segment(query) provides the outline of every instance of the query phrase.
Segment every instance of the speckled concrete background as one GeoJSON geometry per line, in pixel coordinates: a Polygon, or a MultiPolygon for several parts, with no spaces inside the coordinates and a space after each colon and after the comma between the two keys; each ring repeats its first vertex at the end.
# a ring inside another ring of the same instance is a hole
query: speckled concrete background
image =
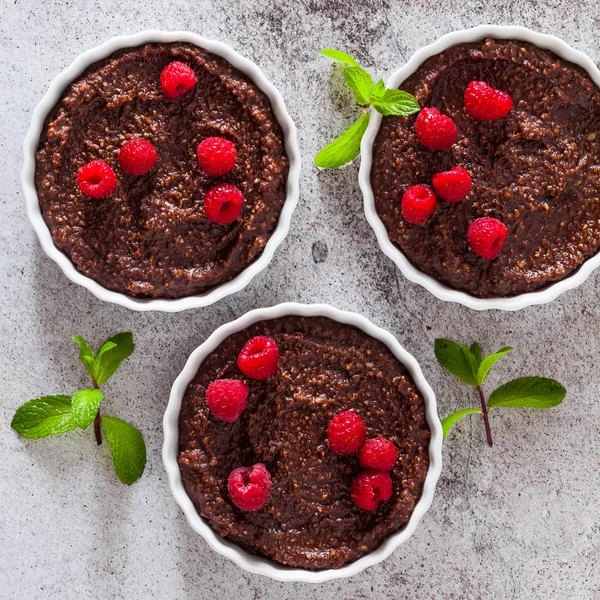
{"type": "Polygon", "coordinates": [[[349,124],[357,111],[329,61],[316,55],[326,45],[351,51],[370,71],[386,78],[419,47],[450,31],[483,23],[520,24],[556,35],[600,61],[600,7],[595,0],[482,1],[468,0],[343,1],[207,0],[84,1],[2,0],[0,27],[0,115],[1,210],[0,245],[2,315],[0,319],[0,371],[5,382],[0,411],[0,597],[8,599],[70,598],[222,598],[280,600],[387,598],[600,598],[600,464],[598,340],[600,272],[554,303],[513,314],[479,313],[440,301],[406,280],[380,251],[363,215],[356,165],[338,172],[318,172],[310,163],[318,148],[349,124]],[[321,301],[359,312],[392,331],[421,364],[438,397],[441,415],[477,401],[468,389],[436,365],[432,341],[441,335],[468,342],[478,339],[488,352],[510,343],[517,349],[499,364],[489,382],[490,388],[515,376],[533,374],[557,377],[570,391],[563,406],[548,412],[500,411],[491,418],[497,444],[492,451],[485,446],[482,425],[476,418],[460,424],[444,446],[444,469],[434,503],[415,535],[386,561],[354,578],[321,585],[283,584],[247,574],[213,552],[188,526],[170,495],[160,457],[162,438],[161,420],[171,384],[190,352],[217,326],[255,307],[291,300],[321,301]],[[298,126],[303,161],[301,198],[289,235],[269,267],[242,292],[210,308],[178,314],[139,314],[104,303],[70,282],[43,253],[26,219],[18,179],[22,161],[21,146],[33,109],[53,77],[83,51],[111,37],[150,28],[187,29],[228,43],[258,64],[281,91],[298,126]],[[106,446],[98,451],[90,431],[30,442],[21,439],[8,428],[13,411],[23,401],[45,393],[73,391],[87,382],[70,337],[79,333],[95,344],[121,330],[134,331],[137,352],[106,387],[106,410],[138,424],[147,438],[149,462],[143,479],[129,488],[115,481],[106,446]]]}

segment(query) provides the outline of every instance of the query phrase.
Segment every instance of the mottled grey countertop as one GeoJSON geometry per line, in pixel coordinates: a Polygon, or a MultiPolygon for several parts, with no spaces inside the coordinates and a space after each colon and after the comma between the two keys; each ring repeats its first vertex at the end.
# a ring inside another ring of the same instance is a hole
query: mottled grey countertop
{"type": "Polygon", "coordinates": [[[2,299],[0,365],[4,385],[0,413],[0,597],[8,599],[155,598],[163,599],[224,598],[274,600],[405,598],[600,598],[600,445],[599,298],[600,271],[552,304],[512,313],[477,312],[439,300],[406,279],[381,252],[363,214],[356,165],[336,172],[318,172],[310,163],[318,148],[348,125],[357,111],[328,60],[316,54],[327,45],[351,51],[367,69],[386,78],[421,46],[450,31],[483,23],[519,24],[557,35],[600,61],[600,5],[594,0],[481,1],[477,0],[331,1],[209,0],[82,1],[2,0],[0,27],[0,162],[2,166],[0,248],[2,299]],[[248,574],[215,553],[188,526],[170,494],[161,461],[162,417],[171,385],[191,351],[216,327],[256,307],[285,301],[326,302],[361,313],[392,332],[419,361],[438,398],[440,415],[476,401],[471,391],[435,364],[432,341],[440,335],[468,342],[478,339],[487,352],[509,343],[517,349],[499,364],[489,380],[490,387],[516,376],[530,374],[554,376],[569,388],[565,404],[551,411],[499,411],[491,417],[497,446],[487,448],[479,419],[464,420],[445,444],[443,471],[434,502],[414,536],[384,562],[350,579],[320,585],[284,584],[248,574]],[[209,308],[177,314],[137,313],[105,303],[69,281],[43,253],[26,218],[19,178],[22,161],[21,145],[33,110],[52,78],[83,51],[111,37],[150,28],[187,29],[226,42],[259,65],[282,94],[298,127],[302,157],[301,196],[289,235],[272,262],[245,290],[209,308]],[[140,426],[148,443],[148,465],[144,478],[129,488],[116,481],[105,445],[99,451],[89,430],[37,441],[22,440],[8,427],[14,410],[23,401],[45,393],[73,391],[87,382],[69,337],[79,333],[95,344],[121,329],[134,331],[136,354],[106,386],[106,409],[140,426]],[[319,244],[321,261],[314,261],[313,244],[319,244]]]}

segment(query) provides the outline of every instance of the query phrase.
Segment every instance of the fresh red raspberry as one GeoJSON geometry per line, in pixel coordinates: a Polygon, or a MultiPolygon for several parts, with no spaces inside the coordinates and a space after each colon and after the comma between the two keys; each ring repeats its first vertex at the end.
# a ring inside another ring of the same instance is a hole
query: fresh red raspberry
{"type": "Polygon", "coordinates": [[[143,175],[150,171],[154,165],[157,159],[157,153],[153,144],[143,139],[136,139],[126,142],[121,148],[119,154],[119,161],[122,169],[125,173],[138,176],[143,175]]]}
{"type": "Polygon", "coordinates": [[[512,107],[512,97],[507,93],[498,89],[493,88],[486,83],[481,81],[472,81],[466,88],[464,96],[464,105],[466,110],[470,116],[477,120],[496,120],[506,116],[512,107]]]}
{"type": "Polygon", "coordinates": [[[359,453],[359,461],[361,466],[365,468],[372,468],[383,471],[390,471],[394,466],[397,460],[397,451],[393,443],[388,439],[381,437],[366,440],[359,453]]]}
{"type": "Polygon", "coordinates": [[[217,184],[206,193],[204,204],[204,210],[206,217],[211,221],[223,225],[231,223],[241,214],[244,198],[240,190],[234,184],[217,184]]]}
{"type": "Polygon", "coordinates": [[[472,250],[484,258],[493,259],[498,256],[504,244],[508,234],[508,229],[506,225],[497,219],[489,217],[484,217],[476,220],[469,226],[467,237],[472,250]]]}
{"type": "Polygon", "coordinates": [[[355,505],[364,510],[369,511],[375,511],[380,502],[389,500],[392,494],[392,480],[388,472],[381,471],[374,469],[366,469],[358,474],[353,481],[351,488],[351,497],[355,505]]]}
{"type": "Polygon", "coordinates": [[[234,167],[237,155],[237,151],[235,145],[229,140],[219,137],[210,137],[203,140],[197,147],[197,154],[200,166],[207,175],[216,177],[224,175],[230,171],[234,167]]]}
{"type": "Polygon", "coordinates": [[[237,420],[247,405],[247,401],[249,390],[248,386],[242,381],[231,379],[221,379],[212,382],[208,387],[206,393],[207,404],[209,409],[215,417],[227,422],[233,422],[237,420]]]}
{"type": "Polygon", "coordinates": [[[96,160],[83,165],[78,171],[77,180],[80,190],[86,195],[96,199],[101,199],[111,194],[115,191],[117,183],[117,178],[112,168],[104,161],[100,160],[96,160]]]}
{"type": "Polygon", "coordinates": [[[458,134],[456,126],[451,117],[440,114],[439,109],[426,107],[420,110],[416,120],[415,127],[416,134],[420,142],[427,148],[433,150],[442,150],[450,148],[457,140],[458,134]]]}
{"type": "Polygon", "coordinates": [[[279,350],[276,343],[272,338],[265,336],[257,336],[246,342],[239,355],[237,361],[238,366],[244,375],[253,379],[264,380],[273,376],[278,371],[279,357],[279,350]]]}
{"type": "Polygon", "coordinates": [[[341,455],[348,455],[358,451],[364,442],[366,435],[366,427],[364,422],[356,412],[350,411],[343,411],[334,416],[331,420],[328,427],[328,439],[331,450],[341,455]]]}
{"type": "Polygon", "coordinates": [[[238,467],[231,472],[228,479],[228,489],[231,499],[236,506],[242,510],[247,511],[255,511],[263,508],[269,498],[271,487],[271,475],[263,463],[258,463],[250,468],[246,467],[238,467]]]}
{"type": "Polygon", "coordinates": [[[187,65],[179,61],[173,61],[162,70],[160,77],[160,83],[164,96],[174,100],[193,89],[196,84],[196,78],[193,70],[187,65]]]}
{"type": "Polygon", "coordinates": [[[433,187],[437,196],[449,202],[459,202],[468,194],[472,187],[472,181],[468,172],[462,166],[455,166],[449,171],[440,172],[433,175],[432,180],[433,187]]]}
{"type": "Polygon", "coordinates": [[[423,185],[415,185],[408,188],[403,195],[401,202],[402,215],[406,221],[412,224],[419,225],[425,222],[434,211],[436,207],[437,201],[436,197],[430,187],[423,185]]]}

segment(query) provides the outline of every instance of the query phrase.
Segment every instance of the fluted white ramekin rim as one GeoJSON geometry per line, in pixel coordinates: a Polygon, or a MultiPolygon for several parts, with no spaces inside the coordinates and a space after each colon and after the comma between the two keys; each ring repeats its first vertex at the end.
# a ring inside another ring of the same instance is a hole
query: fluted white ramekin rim
{"type": "MultiPolygon", "coordinates": [[[[359,182],[364,198],[364,208],[367,219],[374,231],[384,253],[394,261],[406,278],[422,286],[441,300],[455,302],[476,310],[496,309],[510,311],[518,310],[529,306],[549,303],[561,294],[582,284],[600,264],[600,252],[586,260],[578,270],[564,279],[537,291],[506,298],[478,298],[462,291],[452,289],[416,268],[390,240],[385,227],[376,210],[370,179],[373,145],[383,117],[373,110],[370,122],[361,143],[361,162],[359,174],[359,182]]],[[[522,26],[509,26],[481,25],[467,30],[456,31],[445,35],[432,44],[417,50],[405,65],[392,74],[387,84],[388,88],[397,88],[429,58],[459,44],[478,41],[487,37],[498,39],[515,39],[532,43],[539,47],[549,50],[586,70],[593,82],[600,87],[600,71],[592,60],[582,52],[574,49],[562,40],[552,35],[538,33],[522,26]]]]}
{"type": "Polygon", "coordinates": [[[383,560],[411,536],[433,500],[435,487],[441,471],[442,453],[442,431],[437,412],[435,395],[426,380],[415,358],[405,350],[391,333],[374,325],[364,317],[355,313],[340,310],[325,304],[283,303],[270,308],[252,310],[236,320],[220,327],[192,353],[183,369],[173,384],[168,405],[163,420],[164,440],[162,454],[171,490],[175,499],[183,511],[191,527],[204,538],[213,550],[230,559],[247,571],[267,576],[280,581],[291,581],[315,583],[351,576],[383,560]],[[290,315],[328,317],[338,322],[356,327],[384,343],[401,363],[405,365],[425,401],[427,421],[431,431],[429,454],[430,463],[422,494],[407,525],[384,541],[382,545],[358,560],[341,568],[315,572],[302,569],[285,567],[267,559],[250,554],[216,534],[198,513],[184,488],[178,462],[179,447],[178,438],[178,421],[182,400],[186,390],[204,359],[220,345],[226,338],[258,321],[273,319],[290,315]]]}
{"type": "Polygon", "coordinates": [[[102,300],[140,311],[155,311],[173,312],[208,306],[225,297],[241,290],[261,271],[269,264],[275,251],[288,233],[292,215],[298,200],[300,167],[300,156],[295,125],[287,111],[281,94],[268,80],[257,65],[239,54],[224,43],[208,39],[192,32],[148,30],[132,35],[114,37],[77,57],[71,65],[53,79],[48,90],[33,112],[32,122],[23,144],[24,162],[21,177],[28,217],[46,254],[55,261],[70,280],[84,287],[102,300]],[[36,163],[36,154],[45,119],[60,98],[66,87],[93,63],[107,57],[119,49],[139,46],[148,43],[166,43],[171,42],[189,42],[225,59],[234,67],[250,78],[256,86],[268,96],[275,116],[283,130],[286,151],[290,165],[287,181],[286,199],[276,227],[259,258],[248,266],[233,279],[214,288],[203,294],[175,299],[140,299],[107,289],[95,281],[79,272],[69,258],[55,246],[48,228],[42,216],[34,180],[36,163]]]}

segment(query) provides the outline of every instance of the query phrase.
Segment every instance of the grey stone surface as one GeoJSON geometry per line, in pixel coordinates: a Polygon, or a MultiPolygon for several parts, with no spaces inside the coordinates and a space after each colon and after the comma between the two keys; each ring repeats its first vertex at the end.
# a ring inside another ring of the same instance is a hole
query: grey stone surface
{"type": "Polygon", "coordinates": [[[356,165],[336,172],[318,172],[310,163],[317,150],[349,124],[357,111],[330,62],[316,54],[327,45],[351,51],[371,71],[386,78],[419,47],[450,31],[482,23],[519,24],[559,36],[599,61],[600,6],[593,0],[481,1],[475,0],[334,1],[208,0],[82,1],[2,0],[0,27],[0,161],[2,165],[0,247],[2,297],[0,369],[5,384],[0,409],[0,598],[62,598],[259,599],[460,598],[600,598],[600,465],[598,340],[600,272],[552,304],[515,313],[477,312],[440,301],[406,280],[380,251],[363,215],[356,165]],[[285,301],[326,302],[361,313],[390,331],[416,356],[438,397],[441,416],[476,401],[471,391],[436,365],[432,341],[441,335],[467,342],[479,340],[487,352],[509,343],[517,349],[497,366],[488,387],[523,374],[555,376],[569,388],[566,403],[552,412],[500,411],[491,418],[497,446],[487,449],[479,419],[462,422],[444,446],[444,468],[434,503],[414,536],[385,562],[353,578],[317,586],[279,583],[246,573],[212,551],[188,526],[170,494],[161,462],[162,417],[171,384],[190,352],[217,326],[255,307],[285,301]],[[150,28],[188,29],[228,43],[258,64],[281,91],[298,126],[303,160],[301,199],[288,236],[269,267],[242,292],[209,308],[177,314],[141,314],[103,303],[69,281],[43,253],[27,221],[18,177],[22,162],[21,145],[33,109],[53,77],[83,51],[111,37],[150,28]],[[21,439],[8,427],[14,410],[23,401],[44,393],[73,391],[87,382],[69,337],[79,333],[95,344],[121,330],[133,330],[137,346],[135,355],[106,387],[106,410],[138,424],[146,436],[149,460],[145,476],[129,489],[116,481],[106,447],[96,448],[90,430],[33,442],[21,439]]]}

